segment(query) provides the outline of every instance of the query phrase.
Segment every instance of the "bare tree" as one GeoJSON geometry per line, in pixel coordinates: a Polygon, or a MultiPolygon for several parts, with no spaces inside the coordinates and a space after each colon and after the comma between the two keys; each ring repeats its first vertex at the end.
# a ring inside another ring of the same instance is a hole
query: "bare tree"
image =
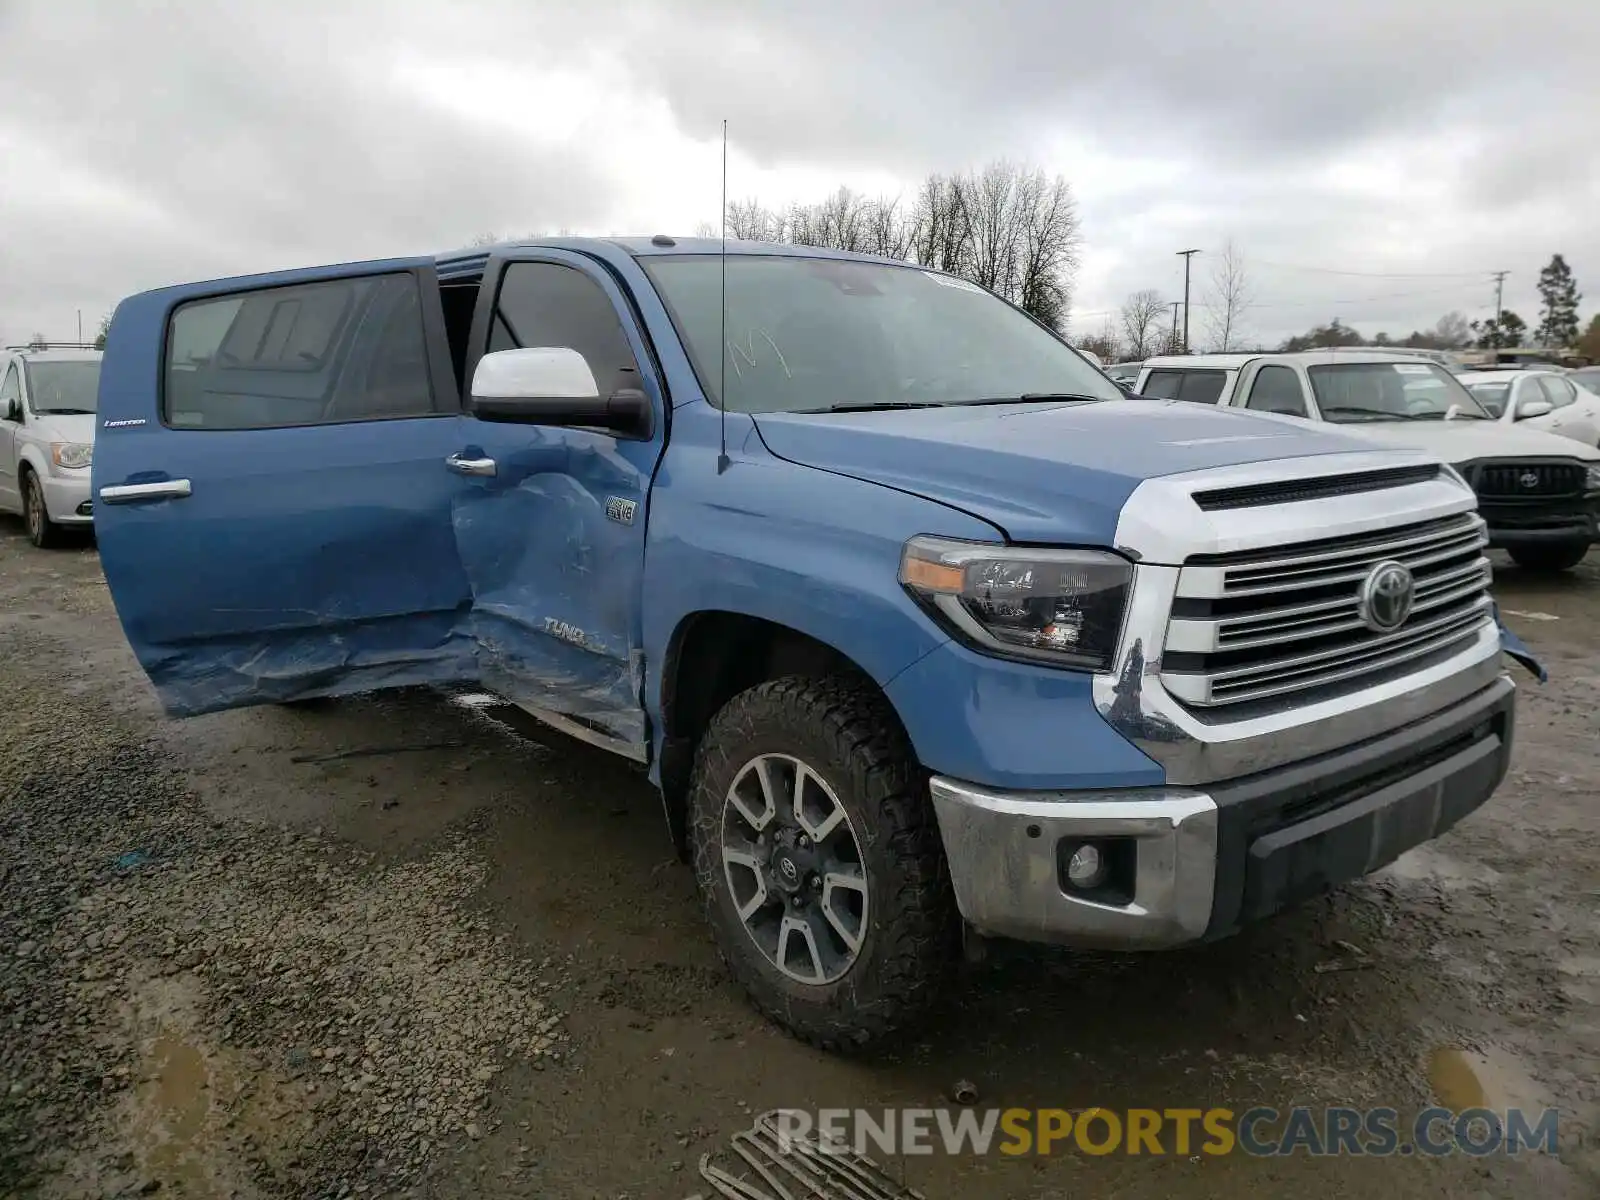
{"type": "Polygon", "coordinates": [[[1161,337],[1160,320],[1167,307],[1156,291],[1146,289],[1131,294],[1123,304],[1120,313],[1123,335],[1132,359],[1141,360],[1151,356],[1160,345],[1161,337]]]}
{"type": "Polygon", "coordinates": [[[1458,349],[1468,347],[1473,339],[1469,321],[1460,311],[1451,311],[1440,318],[1433,333],[1434,339],[1442,349],[1458,349]]]}
{"type": "Polygon", "coordinates": [[[730,238],[757,241],[785,241],[784,219],[753,198],[742,201],[729,203],[726,215],[727,233],[730,238]]]}
{"type": "Polygon", "coordinates": [[[1244,314],[1252,301],[1252,291],[1243,256],[1235,242],[1229,239],[1218,257],[1212,275],[1211,294],[1206,304],[1207,323],[1212,349],[1218,352],[1228,352],[1240,340],[1244,314]]]}
{"type": "Polygon", "coordinates": [[[1066,180],[999,160],[978,171],[950,176],[932,175],[925,179],[912,203],[904,205],[899,198],[870,197],[844,186],[818,202],[794,205],[780,215],[753,198],[728,205],[728,231],[731,237],[799,244],[876,254],[957,274],[990,289],[1057,330],[1064,331],[1070,307],[1072,281],[1079,262],[1081,227],[1075,201],[1066,180]]]}
{"type": "Polygon", "coordinates": [[[911,223],[911,256],[922,265],[950,273],[960,274],[968,261],[972,230],[968,207],[968,191],[963,177],[948,177],[935,174],[925,180],[918,195],[911,223]]]}
{"type": "Polygon", "coordinates": [[[1065,332],[1070,311],[1071,282],[1079,263],[1081,228],[1074,199],[1064,178],[1047,179],[1037,170],[1029,176],[1024,192],[1025,206],[1019,287],[1014,298],[1025,310],[1059,332],[1065,332]]]}

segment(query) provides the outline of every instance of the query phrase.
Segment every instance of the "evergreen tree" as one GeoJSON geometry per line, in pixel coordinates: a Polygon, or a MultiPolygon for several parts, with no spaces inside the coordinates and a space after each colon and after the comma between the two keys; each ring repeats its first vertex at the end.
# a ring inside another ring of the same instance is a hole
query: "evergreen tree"
{"type": "Polygon", "coordinates": [[[1568,347],[1577,339],[1579,331],[1577,308],[1581,299],[1571,270],[1561,254],[1555,254],[1549,263],[1540,273],[1537,287],[1541,298],[1541,321],[1536,336],[1541,344],[1548,347],[1568,347]]]}

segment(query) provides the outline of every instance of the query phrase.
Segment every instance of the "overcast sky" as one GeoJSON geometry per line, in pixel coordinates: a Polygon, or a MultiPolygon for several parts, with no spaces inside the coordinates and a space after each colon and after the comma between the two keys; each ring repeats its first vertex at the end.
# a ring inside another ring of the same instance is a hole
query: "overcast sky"
{"type": "Polygon", "coordinates": [[[1237,0],[1219,7],[1176,0],[1004,0],[956,5],[936,0],[251,0],[171,1],[0,0],[0,338],[74,338],[79,308],[87,334],[123,294],[166,283],[279,267],[454,248],[481,232],[689,233],[719,211],[719,122],[730,120],[730,194],[779,204],[815,197],[839,184],[908,196],[921,176],[1007,156],[1067,177],[1080,201],[1086,248],[1075,299],[1074,333],[1093,333],[1131,290],[1182,296],[1181,248],[1202,248],[1195,262],[1195,340],[1214,253],[1231,236],[1245,253],[1254,293],[1247,332],[1270,341],[1336,316],[1368,332],[1430,326],[1444,311],[1493,312],[1492,271],[1507,270],[1506,303],[1536,321],[1535,275],[1554,251],[1566,254],[1587,294],[1583,316],[1600,309],[1600,2],[1533,0],[1519,7],[1478,0],[1237,0]]]}

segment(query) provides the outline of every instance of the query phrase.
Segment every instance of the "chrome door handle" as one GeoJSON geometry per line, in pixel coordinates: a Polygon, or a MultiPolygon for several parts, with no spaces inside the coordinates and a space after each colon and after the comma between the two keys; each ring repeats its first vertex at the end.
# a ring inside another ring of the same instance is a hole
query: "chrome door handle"
{"type": "Polygon", "coordinates": [[[464,458],[458,453],[447,457],[445,461],[447,467],[458,474],[474,476],[495,476],[497,472],[496,460],[488,457],[464,458]]]}
{"type": "Polygon", "coordinates": [[[192,494],[191,482],[187,478],[143,483],[102,486],[99,492],[98,501],[105,504],[128,503],[143,500],[187,498],[192,494]]]}

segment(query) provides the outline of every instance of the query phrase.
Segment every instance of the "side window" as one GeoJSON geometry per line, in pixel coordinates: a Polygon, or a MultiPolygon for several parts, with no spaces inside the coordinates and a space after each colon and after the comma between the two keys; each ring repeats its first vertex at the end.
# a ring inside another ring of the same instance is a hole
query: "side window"
{"type": "Polygon", "coordinates": [[[1141,395],[1152,399],[1174,399],[1194,403],[1217,404],[1227,380],[1225,372],[1213,370],[1187,369],[1152,369],[1141,395]]]}
{"type": "Polygon", "coordinates": [[[1178,394],[1184,372],[1171,370],[1151,370],[1140,394],[1147,398],[1173,400],[1178,399],[1178,394]]]}
{"type": "Polygon", "coordinates": [[[493,351],[516,348],[561,347],[575,350],[585,357],[602,396],[640,386],[639,369],[614,305],[599,286],[576,268],[550,263],[511,263],[502,279],[487,349],[493,351]]]}
{"type": "Polygon", "coordinates": [[[17,369],[14,363],[7,369],[3,384],[0,384],[0,419],[5,419],[10,409],[12,401],[20,401],[20,388],[17,369]]]}
{"type": "Polygon", "coordinates": [[[169,318],[163,408],[165,422],[176,428],[223,429],[267,428],[432,415],[442,409],[433,389],[417,278],[409,273],[336,280],[235,294],[181,305],[169,318]]]}
{"type": "Polygon", "coordinates": [[[1576,393],[1572,385],[1567,380],[1554,376],[1539,376],[1538,381],[1546,397],[1556,409],[1572,404],[1576,399],[1576,393]]]}
{"type": "Polygon", "coordinates": [[[1254,379],[1245,406],[1254,410],[1300,417],[1309,417],[1303,389],[1298,377],[1292,369],[1282,365],[1268,365],[1261,368],[1254,379]]]}

